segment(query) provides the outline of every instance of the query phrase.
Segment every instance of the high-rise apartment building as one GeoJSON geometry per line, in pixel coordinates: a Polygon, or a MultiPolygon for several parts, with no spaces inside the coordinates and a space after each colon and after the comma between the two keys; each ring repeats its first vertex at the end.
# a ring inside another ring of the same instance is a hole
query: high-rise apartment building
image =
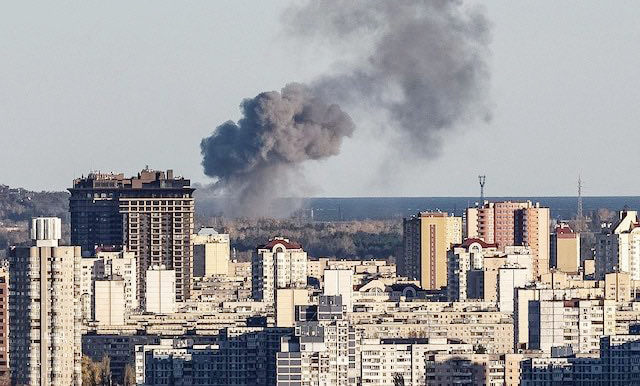
{"type": "Polygon", "coordinates": [[[307,253],[303,250],[301,245],[285,238],[277,237],[272,239],[267,243],[258,247],[257,252],[253,255],[252,268],[252,296],[255,300],[267,302],[273,304],[275,300],[276,290],[282,288],[305,288],[307,284],[307,253]]]}
{"type": "Polygon", "coordinates": [[[454,244],[460,244],[462,240],[462,218],[451,216],[442,212],[422,212],[417,215],[403,220],[403,255],[398,262],[399,274],[414,280],[419,280],[422,288],[427,289],[439,289],[447,285],[447,253],[454,244]]]}
{"type": "Polygon", "coordinates": [[[70,189],[71,235],[72,244],[81,246],[85,255],[92,255],[97,246],[120,246],[135,254],[137,261],[137,296],[140,303],[144,302],[146,272],[152,265],[164,265],[175,271],[176,301],[183,301],[189,298],[190,280],[192,272],[191,261],[192,252],[191,237],[193,232],[194,210],[193,190],[190,186],[190,181],[181,177],[174,177],[172,169],[165,172],[147,169],[142,170],[136,177],[125,178],[123,174],[103,173],[92,173],[85,177],[74,180],[73,188],[70,189]]]}
{"type": "Polygon", "coordinates": [[[0,269],[0,377],[8,376],[9,366],[8,356],[9,352],[9,311],[8,307],[9,293],[9,276],[7,270],[3,268],[4,269],[0,269]]]}
{"type": "Polygon", "coordinates": [[[534,205],[530,201],[522,202],[505,201],[492,203],[486,202],[480,207],[466,209],[466,234],[468,238],[479,238],[488,243],[496,243],[499,249],[503,249],[507,246],[527,246],[531,249],[533,256],[533,275],[537,277],[549,272],[550,246],[550,234],[549,230],[550,218],[549,208],[540,207],[538,203],[534,205]]]}
{"type": "Polygon", "coordinates": [[[81,326],[79,269],[82,249],[78,246],[58,246],[61,235],[61,223],[59,218],[37,218],[32,220],[31,237],[34,242],[33,246],[21,247],[12,247],[9,252],[10,293],[9,310],[10,315],[9,342],[12,384],[23,385],[81,385],[81,326]]]}

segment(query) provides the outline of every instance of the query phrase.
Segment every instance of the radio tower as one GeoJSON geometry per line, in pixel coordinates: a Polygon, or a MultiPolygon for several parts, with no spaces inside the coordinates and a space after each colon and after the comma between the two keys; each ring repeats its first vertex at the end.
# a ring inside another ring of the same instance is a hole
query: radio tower
{"type": "Polygon", "coordinates": [[[478,176],[480,187],[480,199],[479,206],[483,206],[484,204],[484,189],[486,177],[485,175],[480,175],[478,176]]]}
{"type": "Polygon", "coordinates": [[[582,184],[581,178],[579,175],[578,182],[578,192],[577,203],[576,230],[577,232],[581,232],[584,231],[584,226],[583,207],[582,194],[581,196],[582,184]]]}

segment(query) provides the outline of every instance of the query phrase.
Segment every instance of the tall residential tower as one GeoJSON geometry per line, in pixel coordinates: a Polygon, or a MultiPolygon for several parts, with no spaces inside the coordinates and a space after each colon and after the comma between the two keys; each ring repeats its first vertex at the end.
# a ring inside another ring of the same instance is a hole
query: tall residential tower
{"type": "Polygon", "coordinates": [[[176,301],[183,301],[189,298],[190,279],[192,272],[191,262],[192,248],[190,239],[193,232],[194,210],[193,190],[190,186],[190,181],[181,177],[174,177],[172,169],[166,172],[150,170],[146,168],[133,178],[125,178],[123,174],[103,173],[92,173],[85,177],[74,180],[73,188],[70,189],[71,235],[72,244],[81,246],[84,255],[92,255],[97,246],[118,246],[134,253],[137,259],[138,284],[137,297],[143,305],[147,270],[154,265],[163,265],[175,271],[176,301]]]}
{"type": "Polygon", "coordinates": [[[11,247],[9,251],[10,296],[9,301],[10,324],[9,329],[9,355],[12,383],[18,385],[81,385],[81,323],[79,266],[81,257],[81,248],[77,246],[58,246],[61,235],[61,222],[59,218],[37,218],[32,220],[31,237],[34,242],[32,246],[18,247],[11,247]]]}
{"type": "Polygon", "coordinates": [[[403,221],[403,256],[398,262],[398,269],[400,274],[414,280],[419,280],[422,288],[427,289],[439,289],[447,285],[447,253],[453,245],[462,243],[462,218],[450,216],[446,213],[438,212],[422,212],[417,215],[403,221]]]}
{"type": "Polygon", "coordinates": [[[533,275],[538,277],[549,272],[550,215],[549,208],[542,207],[538,204],[533,204],[529,201],[521,202],[503,201],[505,202],[484,202],[480,208],[468,208],[466,215],[466,238],[478,238],[490,244],[496,243],[501,251],[508,246],[529,246],[533,255],[533,275]]]}

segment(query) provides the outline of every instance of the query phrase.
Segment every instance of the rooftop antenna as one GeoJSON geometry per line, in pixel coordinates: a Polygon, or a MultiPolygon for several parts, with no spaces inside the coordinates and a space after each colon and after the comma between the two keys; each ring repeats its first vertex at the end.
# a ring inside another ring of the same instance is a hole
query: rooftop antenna
{"type": "Polygon", "coordinates": [[[480,175],[478,176],[480,187],[480,200],[479,204],[480,206],[484,205],[484,189],[486,177],[485,175],[480,175]]]}
{"type": "Polygon", "coordinates": [[[583,210],[583,203],[581,191],[582,191],[582,185],[581,176],[579,176],[578,181],[578,187],[577,208],[577,231],[580,232],[584,231],[583,227],[584,223],[583,210]]]}

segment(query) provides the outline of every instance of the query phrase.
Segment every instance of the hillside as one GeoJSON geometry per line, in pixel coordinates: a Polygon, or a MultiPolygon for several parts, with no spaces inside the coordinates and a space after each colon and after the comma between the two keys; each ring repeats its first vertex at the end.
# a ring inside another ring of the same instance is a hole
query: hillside
{"type": "Polygon", "coordinates": [[[67,238],[68,232],[68,204],[69,194],[66,192],[35,192],[20,188],[11,188],[5,185],[0,185],[0,256],[3,256],[7,247],[24,242],[27,238],[27,234],[30,218],[36,216],[54,216],[63,218],[63,237],[67,238]]]}

